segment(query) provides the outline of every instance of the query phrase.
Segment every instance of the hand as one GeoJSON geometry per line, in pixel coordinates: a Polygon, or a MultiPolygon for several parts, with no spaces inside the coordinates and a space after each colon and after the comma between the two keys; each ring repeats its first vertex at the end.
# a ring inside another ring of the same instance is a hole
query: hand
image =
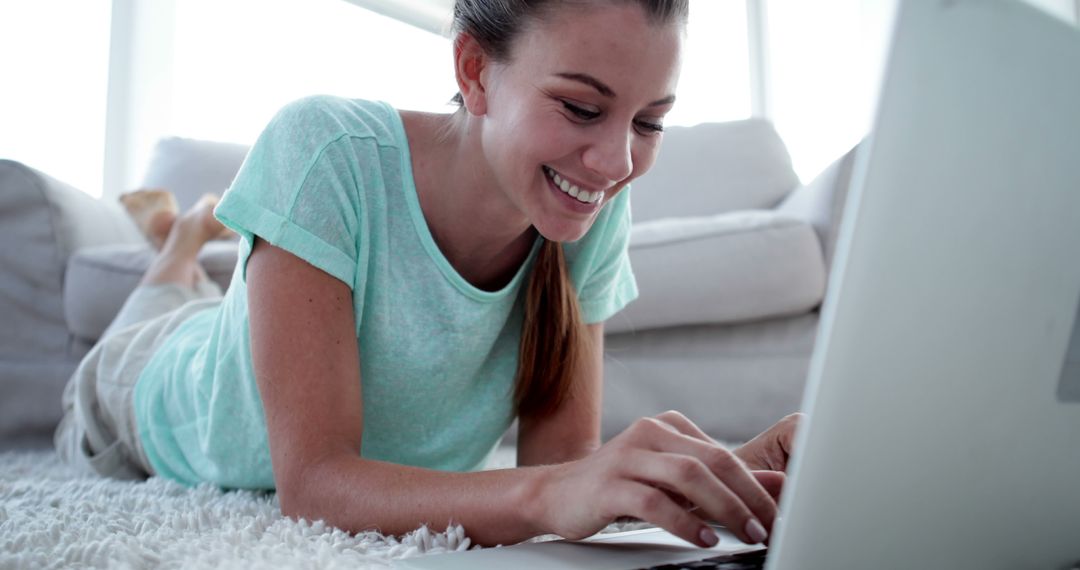
{"type": "Polygon", "coordinates": [[[721,523],[748,545],[764,541],[777,513],[776,503],[769,491],[776,491],[776,475],[782,480],[782,474],[752,473],[734,453],[717,444],[684,416],[676,412],[667,412],[655,417],[641,419],[589,456],[572,462],[546,467],[538,493],[538,519],[543,527],[541,532],[555,533],[571,540],[592,535],[620,516],[631,516],[653,523],[694,544],[705,547],[716,544],[716,535],[704,521],[710,519],[721,523]]]}
{"type": "Polygon", "coordinates": [[[733,452],[752,470],[765,470],[786,472],[797,428],[805,416],[801,413],[794,413],[785,417],[765,431],[737,449],[733,452]]]}

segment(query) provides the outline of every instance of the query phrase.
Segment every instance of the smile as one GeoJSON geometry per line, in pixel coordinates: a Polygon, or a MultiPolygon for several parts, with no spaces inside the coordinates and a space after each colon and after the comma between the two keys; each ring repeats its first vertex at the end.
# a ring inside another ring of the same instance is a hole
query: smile
{"type": "Polygon", "coordinates": [[[550,167],[544,166],[543,169],[547,177],[563,192],[574,198],[578,201],[585,204],[589,204],[597,202],[604,197],[604,192],[600,191],[590,192],[586,190],[582,190],[576,185],[570,183],[550,167]]]}

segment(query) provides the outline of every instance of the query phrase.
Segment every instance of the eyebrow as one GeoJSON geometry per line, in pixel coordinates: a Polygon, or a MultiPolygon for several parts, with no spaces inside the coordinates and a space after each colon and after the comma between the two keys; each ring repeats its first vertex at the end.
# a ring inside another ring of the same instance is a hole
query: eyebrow
{"type": "MultiPolygon", "coordinates": [[[[602,82],[590,75],[582,73],[561,72],[554,75],[562,78],[582,83],[592,87],[602,95],[614,99],[617,97],[613,90],[602,82]]],[[[661,99],[651,102],[646,106],[651,107],[672,104],[676,99],[675,95],[669,95],[661,99]]]]}

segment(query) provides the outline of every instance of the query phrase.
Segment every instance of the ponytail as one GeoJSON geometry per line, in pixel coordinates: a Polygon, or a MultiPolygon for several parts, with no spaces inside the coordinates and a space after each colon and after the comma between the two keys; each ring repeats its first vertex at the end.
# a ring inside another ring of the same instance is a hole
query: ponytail
{"type": "Polygon", "coordinates": [[[575,290],[570,280],[561,243],[546,240],[542,245],[531,274],[526,296],[515,391],[515,405],[518,415],[523,417],[544,415],[554,412],[569,395],[573,387],[574,375],[580,368],[588,340],[575,290]]]}

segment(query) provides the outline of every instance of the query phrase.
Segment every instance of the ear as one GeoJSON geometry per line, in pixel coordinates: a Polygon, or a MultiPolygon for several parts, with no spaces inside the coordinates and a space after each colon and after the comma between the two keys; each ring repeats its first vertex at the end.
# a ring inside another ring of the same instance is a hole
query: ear
{"type": "Polygon", "coordinates": [[[454,47],[455,77],[466,109],[470,114],[477,116],[486,114],[486,94],[484,82],[485,76],[484,71],[489,62],[488,57],[478,42],[470,35],[466,33],[461,33],[455,38],[454,47]]]}

